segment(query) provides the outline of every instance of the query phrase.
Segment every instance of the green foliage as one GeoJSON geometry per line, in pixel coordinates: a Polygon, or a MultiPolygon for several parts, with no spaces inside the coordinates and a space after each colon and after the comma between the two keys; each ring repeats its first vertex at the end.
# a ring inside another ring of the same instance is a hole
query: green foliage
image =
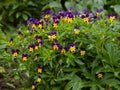
{"type": "Polygon", "coordinates": [[[14,30],[14,32],[16,28],[19,23],[24,23],[25,25],[25,22],[28,18],[33,17],[34,17],[38,18],[41,13],[47,9],[53,9],[54,7],[54,10],[57,6],[57,8],[61,8],[61,3],[60,5],[59,1],[49,0],[35,0],[37,1],[31,0],[19,0],[21,1],[17,0],[3,0],[5,1],[0,1],[0,24],[2,24],[2,31],[6,32],[6,31],[10,30],[14,30]]]}
{"type": "Polygon", "coordinates": [[[21,81],[22,85],[20,90],[32,88],[34,90],[34,88],[38,89],[47,90],[108,90],[112,88],[119,90],[120,86],[120,61],[119,63],[120,57],[120,49],[119,44],[120,46],[119,39],[120,35],[119,30],[119,22],[115,21],[115,16],[110,15],[109,19],[107,16],[103,16],[102,11],[100,16],[96,13],[92,16],[90,12],[86,11],[87,12],[81,12],[81,14],[74,14],[74,12],[68,11],[66,12],[60,11],[58,15],[51,11],[48,11],[43,14],[41,19],[37,20],[33,18],[29,18],[27,26],[23,25],[19,28],[18,33],[14,35],[13,40],[12,39],[8,42],[7,46],[7,50],[2,50],[4,53],[2,57],[3,58],[2,63],[9,68],[13,68],[9,74],[5,74],[5,76],[10,75],[14,78],[14,82],[21,81]],[[86,16],[87,13],[90,16],[86,16]],[[97,19],[98,16],[101,19],[97,19]]]}

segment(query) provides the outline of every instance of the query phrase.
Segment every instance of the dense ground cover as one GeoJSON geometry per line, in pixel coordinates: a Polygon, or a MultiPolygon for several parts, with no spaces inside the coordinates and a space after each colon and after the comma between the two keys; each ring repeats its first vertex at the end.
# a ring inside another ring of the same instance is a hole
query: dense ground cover
{"type": "Polygon", "coordinates": [[[14,84],[10,86],[17,89],[16,83],[21,85],[20,90],[28,89],[36,90],[34,89],[40,90],[38,89],[47,90],[108,90],[111,88],[114,90],[119,90],[120,86],[120,65],[119,67],[120,61],[120,49],[119,44],[120,46],[119,39],[120,35],[119,30],[119,22],[115,20],[118,16],[115,14],[110,14],[106,16],[103,15],[103,9],[99,9],[94,12],[90,12],[87,10],[81,11],[74,11],[72,6],[69,11],[65,11],[61,10],[57,13],[56,13],[51,10],[44,12],[40,17],[40,19],[32,18],[27,19],[27,25],[21,25],[18,30],[17,34],[11,38],[6,47],[3,51],[2,64],[3,65],[10,69],[10,71],[4,75],[6,78],[12,78],[14,84]]]}

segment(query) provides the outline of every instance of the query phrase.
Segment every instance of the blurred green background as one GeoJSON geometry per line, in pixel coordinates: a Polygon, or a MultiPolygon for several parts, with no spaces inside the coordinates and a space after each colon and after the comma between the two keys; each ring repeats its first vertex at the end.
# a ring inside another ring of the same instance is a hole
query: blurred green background
{"type": "Polygon", "coordinates": [[[103,8],[104,10],[105,15],[109,13],[114,13],[118,14],[119,17],[120,15],[120,0],[0,0],[0,49],[5,47],[7,43],[11,36],[15,34],[16,33],[18,24],[26,24],[26,22],[30,17],[39,18],[41,14],[45,11],[50,9],[56,11],[54,12],[58,12],[61,8],[62,9],[66,11],[67,9],[68,11],[71,6],[74,7],[74,10],[79,11],[83,11],[84,9],[88,9],[90,11],[96,11],[96,9],[103,8]]]}

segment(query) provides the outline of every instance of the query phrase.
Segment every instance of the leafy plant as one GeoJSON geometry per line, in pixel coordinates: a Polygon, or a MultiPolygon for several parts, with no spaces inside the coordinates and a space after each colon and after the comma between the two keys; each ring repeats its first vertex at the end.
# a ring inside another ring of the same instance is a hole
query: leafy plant
{"type": "Polygon", "coordinates": [[[14,76],[14,81],[20,81],[22,84],[21,89],[28,89],[32,88],[32,90],[36,89],[49,90],[104,90],[108,90],[112,88],[119,90],[120,86],[119,78],[120,72],[119,70],[120,66],[120,57],[119,52],[120,54],[119,39],[120,35],[119,30],[119,22],[115,21],[116,17],[117,18],[115,14],[110,14],[107,16],[103,16],[103,10],[99,9],[95,13],[85,10],[82,12],[77,12],[72,9],[69,11],[61,11],[57,14],[50,10],[45,12],[41,15],[40,19],[30,18],[27,22],[27,26],[23,25],[19,28],[18,33],[14,37],[10,39],[9,43],[4,50],[3,59],[3,64],[14,69],[8,74],[14,76]]]}

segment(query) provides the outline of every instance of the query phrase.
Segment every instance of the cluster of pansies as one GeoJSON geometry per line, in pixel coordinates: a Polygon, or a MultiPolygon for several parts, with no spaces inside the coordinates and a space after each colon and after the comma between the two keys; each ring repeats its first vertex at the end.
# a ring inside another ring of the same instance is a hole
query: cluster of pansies
{"type": "MultiPolygon", "coordinates": [[[[93,59],[88,48],[89,44],[91,43],[95,43],[94,41],[92,42],[90,35],[93,35],[92,39],[93,38],[97,38],[97,35],[92,34],[98,31],[92,31],[91,28],[95,30],[98,28],[93,25],[99,25],[106,26],[107,28],[107,24],[110,24],[109,29],[113,25],[112,22],[117,18],[116,14],[109,14],[103,22],[103,18],[104,19],[102,15],[103,9],[99,9],[95,12],[90,12],[87,10],[82,11],[84,12],[78,12],[70,10],[71,11],[64,11],[60,10],[58,14],[57,14],[50,10],[45,12],[45,13],[40,16],[40,19],[31,18],[27,21],[27,25],[26,28],[22,25],[19,29],[18,34],[15,38],[11,38],[8,46],[11,51],[11,56],[13,60],[17,63],[22,64],[25,68],[20,71],[26,73],[28,79],[29,77],[32,83],[32,90],[36,90],[34,89],[39,86],[42,81],[45,82],[45,76],[42,74],[50,73],[46,70],[50,70],[51,72],[55,72],[53,67],[56,67],[54,66],[55,64],[58,68],[57,69],[58,71],[61,66],[62,68],[63,63],[69,67],[73,65],[72,67],[78,67],[78,65],[72,64],[71,65],[71,61],[77,62],[76,61],[75,59],[82,60],[83,60],[84,63],[86,59],[93,59]],[[53,69],[48,69],[50,68],[49,65],[53,69]],[[104,23],[104,25],[101,24],[104,23]],[[59,66],[56,65],[59,64],[59,66]],[[89,31],[87,30],[90,29],[89,31]],[[51,64],[52,61],[52,66],[51,64]]],[[[100,79],[104,76],[101,72],[97,74],[97,78],[100,79]]],[[[8,53],[8,48],[4,48],[4,54],[8,53]]],[[[104,38],[105,36],[104,35],[106,34],[101,34],[100,38],[104,38]]],[[[96,53],[95,47],[92,52],[93,55],[95,50],[96,53]]],[[[99,31],[98,36],[100,32],[99,31]]],[[[21,68],[21,67],[22,66],[18,67],[21,68]]],[[[101,31],[104,32],[106,31],[101,31]]]]}

